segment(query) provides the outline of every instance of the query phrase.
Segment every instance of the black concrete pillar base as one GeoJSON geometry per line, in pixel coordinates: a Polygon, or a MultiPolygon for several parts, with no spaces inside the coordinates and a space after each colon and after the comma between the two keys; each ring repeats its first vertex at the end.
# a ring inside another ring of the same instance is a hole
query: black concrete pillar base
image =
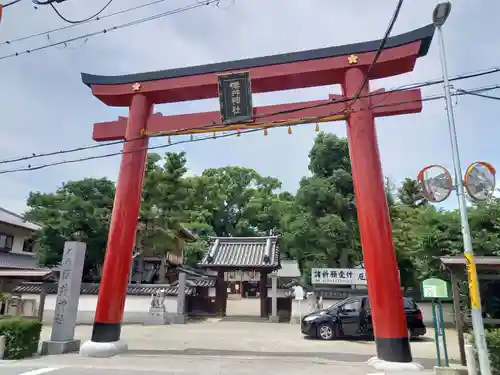
{"type": "Polygon", "coordinates": [[[381,360],[391,362],[412,362],[412,358],[409,340],[407,336],[400,338],[384,338],[376,337],[375,339],[377,351],[377,357],[381,360]]]}
{"type": "Polygon", "coordinates": [[[102,323],[94,322],[91,341],[96,342],[116,342],[120,340],[121,328],[121,323],[102,323]]]}

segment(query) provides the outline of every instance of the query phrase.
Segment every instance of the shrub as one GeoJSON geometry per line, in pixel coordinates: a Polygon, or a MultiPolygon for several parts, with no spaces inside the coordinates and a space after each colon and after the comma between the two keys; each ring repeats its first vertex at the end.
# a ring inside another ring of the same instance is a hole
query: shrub
{"type": "MultiPolygon", "coordinates": [[[[490,360],[491,364],[491,369],[493,374],[500,374],[500,329],[489,329],[485,331],[485,337],[489,353],[490,360]]],[[[471,336],[471,343],[474,344],[474,338],[475,337],[471,336]]]]}
{"type": "Polygon", "coordinates": [[[39,341],[42,327],[42,323],[38,320],[23,318],[12,318],[8,318],[0,319],[0,336],[5,336],[6,342],[6,346],[4,356],[5,359],[20,359],[33,356],[38,350],[39,341]]]}

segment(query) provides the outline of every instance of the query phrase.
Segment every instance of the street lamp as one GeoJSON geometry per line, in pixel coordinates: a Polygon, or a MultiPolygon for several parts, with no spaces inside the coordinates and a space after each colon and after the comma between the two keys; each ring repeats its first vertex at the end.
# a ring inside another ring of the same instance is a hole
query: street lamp
{"type": "Polygon", "coordinates": [[[452,152],[457,195],[460,213],[463,239],[464,245],[464,256],[466,260],[471,308],[471,315],[475,341],[477,350],[481,375],[491,375],[490,363],[485,339],[478,280],[475,261],[473,251],[468,218],[465,192],[460,164],[459,150],[454,117],[447,66],[442,28],[448,17],[451,11],[451,2],[444,2],[437,5],[434,10],[433,15],[433,23],[437,30],[440,49],[440,56],[442,71],[447,114],[452,152]]]}

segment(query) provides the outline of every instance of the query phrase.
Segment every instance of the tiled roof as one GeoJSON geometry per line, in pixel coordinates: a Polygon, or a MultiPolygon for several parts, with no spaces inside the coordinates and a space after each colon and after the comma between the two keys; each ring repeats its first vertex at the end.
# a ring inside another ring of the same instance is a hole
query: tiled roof
{"type": "Polygon", "coordinates": [[[51,270],[47,269],[26,270],[24,269],[0,269],[0,278],[6,278],[29,279],[45,279],[49,278],[52,274],[51,270]]]}
{"type": "MultiPolygon", "coordinates": [[[[188,278],[186,281],[186,285],[192,287],[214,287],[216,283],[216,279],[214,278],[206,278],[199,277],[195,278],[188,278]]],[[[179,282],[180,281],[176,281],[170,285],[174,286],[178,286],[179,282]]]]}
{"type": "Polygon", "coordinates": [[[212,238],[212,247],[205,254],[198,266],[209,268],[221,267],[230,268],[250,268],[259,269],[266,268],[275,269],[279,267],[280,258],[278,237],[274,236],[270,237],[220,237],[212,238]]]}
{"type": "Polygon", "coordinates": [[[11,269],[29,269],[31,270],[40,269],[37,264],[37,260],[33,255],[12,253],[4,253],[0,252],[0,269],[4,268],[11,269]]]}
{"type": "Polygon", "coordinates": [[[178,265],[176,269],[182,272],[186,273],[186,274],[188,278],[192,277],[196,278],[197,277],[204,277],[211,276],[206,270],[198,269],[185,265],[178,265]]]}
{"type": "Polygon", "coordinates": [[[180,234],[188,241],[193,242],[191,241],[196,241],[197,238],[195,234],[188,229],[181,225],[180,228],[180,234]]]}
{"type": "MultiPolygon", "coordinates": [[[[299,285],[300,283],[298,278],[278,277],[278,286],[277,284],[278,289],[289,289],[296,285],[299,285]]],[[[266,284],[268,288],[272,288],[272,279],[269,277],[266,284]]]]}
{"type": "MultiPolygon", "coordinates": [[[[135,295],[137,296],[150,295],[161,290],[165,290],[166,295],[171,296],[176,296],[178,293],[178,286],[172,285],[155,285],[133,285],[128,287],[127,295],[135,295]]],[[[24,283],[14,289],[12,293],[25,294],[41,294],[41,283],[24,283]]],[[[82,284],[81,291],[81,295],[97,295],[99,290],[99,284],[82,284]]],[[[57,294],[57,283],[48,284],[47,291],[48,294],[57,294]]],[[[196,292],[195,288],[190,286],[186,286],[185,291],[186,295],[194,295],[196,292]]]]}
{"type": "Polygon", "coordinates": [[[24,220],[22,216],[12,212],[0,207],[0,223],[4,223],[15,226],[28,229],[34,231],[40,231],[41,227],[33,223],[24,220]]]}

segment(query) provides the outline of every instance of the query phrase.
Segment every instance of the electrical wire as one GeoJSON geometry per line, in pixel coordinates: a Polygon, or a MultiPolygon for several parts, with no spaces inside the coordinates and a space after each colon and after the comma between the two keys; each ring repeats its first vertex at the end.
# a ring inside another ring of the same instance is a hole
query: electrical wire
{"type": "MultiPolygon", "coordinates": [[[[99,21],[104,19],[131,12],[144,8],[152,6],[167,1],[165,0],[156,0],[144,4],[128,8],[118,11],[106,14],[107,15],[98,16],[85,22],[74,24],[65,25],[65,26],[33,34],[27,35],[26,36],[0,42],[0,45],[4,45],[6,44],[11,45],[17,42],[19,42],[45,35],[49,35],[57,32],[62,31],[79,26],[83,24],[90,23],[95,21],[99,21]]],[[[16,1],[22,1],[18,0],[16,1]]]]}
{"type": "MultiPolygon", "coordinates": [[[[114,0],[109,0],[107,4],[100,10],[91,16],[87,17],[86,19],[78,20],[71,20],[66,17],[58,10],[54,4],[54,1],[51,1],[49,4],[56,14],[63,20],[68,23],[73,24],[78,24],[87,22],[92,19],[98,16],[103,12],[110,6],[113,1],[114,0]]],[[[38,0],[32,0],[36,5],[37,1],[38,0]]]]}
{"type": "MultiPolygon", "coordinates": [[[[346,109],[345,112],[349,113],[352,107],[356,101],[360,99],[361,94],[368,81],[370,77],[371,72],[382,52],[386,44],[392,30],[399,15],[399,13],[403,4],[404,0],[398,0],[397,4],[390,21],[379,46],[376,52],[373,60],[365,74],[362,82],[355,95],[348,100],[351,100],[346,109]]],[[[334,116],[336,114],[330,114],[330,116],[334,116]]]]}
{"type": "MultiPolygon", "coordinates": [[[[252,133],[257,131],[261,131],[263,129],[249,129],[251,130],[239,131],[213,136],[209,136],[193,139],[177,141],[172,143],[159,145],[150,147],[143,147],[128,151],[119,151],[106,154],[59,161],[35,166],[30,166],[23,168],[17,168],[0,171],[0,175],[19,172],[34,171],[60,165],[77,163],[86,161],[102,159],[110,157],[117,156],[129,153],[139,152],[147,150],[147,151],[164,148],[172,147],[180,144],[203,141],[211,139],[226,138],[232,136],[239,136],[242,134],[252,133]]],[[[381,104],[371,108],[390,107],[419,101],[426,102],[443,99],[445,95],[439,94],[412,101],[404,101],[387,105],[381,104]]],[[[468,95],[469,93],[482,92],[499,89],[500,89],[500,84],[487,87],[482,87],[469,90],[467,94],[462,92],[451,94],[455,96],[468,95]]]]}
{"type": "MultiPolygon", "coordinates": [[[[47,1],[32,0],[32,3],[36,5],[41,5],[45,6],[46,5],[50,5],[52,3],[58,1],[56,0],[45,0],[47,1]]],[[[68,1],[66,0],[58,0],[61,2],[68,1]]]]}
{"type": "Polygon", "coordinates": [[[379,46],[376,52],[373,60],[367,71],[361,84],[359,88],[354,96],[351,106],[353,105],[355,101],[359,99],[361,93],[368,82],[371,73],[386,44],[392,30],[399,15],[401,8],[403,4],[404,0],[398,0],[397,4],[392,17],[386,30],[379,46]]]}
{"type": "Polygon", "coordinates": [[[14,0],[10,2],[3,5],[3,8],[5,8],[12,5],[19,3],[19,2],[23,0],[14,0]]]}
{"type": "MultiPolygon", "coordinates": [[[[230,0],[230,4],[224,7],[223,7],[219,4],[223,1],[221,0],[220,0],[215,3],[217,4],[212,4],[216,7],[220,9],[228,9],[235,5],[236,1],[237,0],[230,0]]],[[[202,3],[207,2],[204,0],[196,0],[200,3],[202,3]]]]}
{"type": "Polygon", "coordinates": [[[86,39],[118,30],[141,24],[146,22],[163,18],[172,15],[206,6],[209,4],[215,3],[220,0],[207,0],[203,3],[196,2],[190,5],[177,8],[151,16],[142,18],[105,29],[98,31],[71,38],[65,40],[44,45],[23,51],[0,56],[0,60],[6,59],[36,52],[61,45],[66,45],[69,43],[79,40],[86,39]]]}
{"type": "MultiPolygon", "coordinates": [[[[39,158],[78,152],[85,150],[111,146],[128,142],[141,138],[121,140],[84,146],[72,148],[64,150],[54,151],[46,153],[34,154],[26,156],[15,157],[1,160],[0,164],[7,164],[39,158]]],[[[360,98],[384,96],[383,100],[378,101],[374,106],[386,100],[390,94],[406,90],[426,87],[443,83],[443,79],[434,79],[421,82],[416,82],[399,86],[399,87],[381,92],[376,92],[360,96],[360,98]]],[[[353,100],[348,98],[336,101],[328,102],[313,106],[305,106],[292,110],[282,111],[278,111],[263,115],[253,117],[252,120],[260,119],[277,115],[290,113],[296,111],[300,111],[322,106],[336,104],[353,100]]],[[[500,68],[494,67],[489,69],[478,71],[462,73],[450,78],[449,81],[456,81],[488,75],[500,72],[500,68]]],[[[190,130],[200,130],[221,125],[207,124],[194,128],[190,130]]],[[[163,136],[173,135],[177,135],[186,129],[179,130],[166,133],[163,136]]]]}
{"type": "Polygon", "coordinates": [[[461,89],[457,89],[457,91],[461,93],[479,97],[487,99],[496,100],[500,100],[500,97],[482,94],[478,92],[472,92],[467,90],[461,89]]]}

